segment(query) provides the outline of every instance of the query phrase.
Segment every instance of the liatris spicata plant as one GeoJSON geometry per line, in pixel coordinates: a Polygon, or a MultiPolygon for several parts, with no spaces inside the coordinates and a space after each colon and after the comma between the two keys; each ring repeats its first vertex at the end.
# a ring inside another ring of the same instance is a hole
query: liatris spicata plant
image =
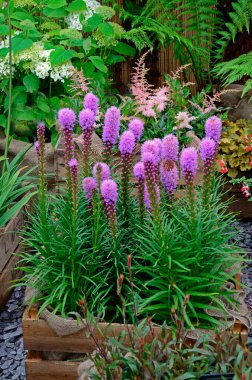
{"type": "Polygon", "coordinates": [[[106,111],[103,129],[102,139],[104,146],[104,154],[107,161],[111,155],[113,146],[116,144],[119,133],[120,127],[120,111],[114,106],[112,106],[106,111]]]}
{"type": "Polygon", "coordinates": [[[74,269],[75,263],[75,257],[76,237],[76,227],[77,207],[77,203],[78,183],[78,163],[76,159],[72,158],[69,162],[70,175],[71,181],[71,186],[72,206],[72,245],[71,252],[72,272],[74,273],[75,267],[74,269]]]}
{"type": "Polygon", "coordinates": [[[91,92],[90,92],[86,94],[84,98],[84,108],[92,110],[95,116],[97,115],[99,107],[99,100],[97,96],[96,96],[91,92]]]}
{"type": "Polygon", "coordinates": [[[62,127],[63,133],[65,154],[65,165],[67,172],[67,177],[68,189],[70,189],[70,183],[71,179],[70,176],[69,161],[73,158],[74,154],[73,133],[74,126],[76,118],[76,116],[73,110],[69,108],[63,108],[65,109],[61,109],[58,113],[58,120],[62,127]]]}
{"type": "Polygon", "coordinates": [[[209,199],[211,188],[213,177],[214,164],[216,153],[216,142],[212,139],[208,137],[206,137],[202,139],[200,146],[200,155],[204,164],[203,169],[203,204],[206,208],[209,203],[209,199]]]}
{"type": "Polygon", "coordinates": [[[164,160],[170,160],[175,162],[178,160],[178,156],[179,146],[178,138],[172,134],[168,134],[163,138],[161,148],[161,158],[164,160]]]}
{"type": "Polygon", "coordinates": [[[158,182],[158,166],[160,159],[160,145],[159,141],[149,140],[148,140],[144,142],[141,148],[141,161],[145,162],[144,156],[150,154],[152,155],[151,159],[152,163],[152,170],[153,180],[157,182],[158,182]]]}
{"type": "Polygon", "coordinates": [[[100,192],[101,182],[105,180],[110,179],[110,170],[109,166],[105,163],[101,162],[99,162],[95,164],[93,168],[93,175],[95,179],[97,186],[98,193],[100,194],[100,192]]]}
{"type": "Polygon", "coordinates": [[[212,116],[206,120],[205,125],[205,133],[206,137],[208,137],[212,139],[218,144],[221,136],[222,124],[222,123],[221,119],[215,116],[212,116]]]}
{"type": "Polygon", "coordinates": [[[130,130],[123,132],[119,144],[119,148],[121,155],[121,165],[122,175],[121,179],[122,189],[122,205],[124,212],[125,220],[129,219],[128,218],[129,202],[129,192],[130,188],[129,183],[129,176],[131,169],[131,165],[132,153],[134,149],[135,145],[135,137],[134,135],[130,130]]]}
{"type": "Polygon", "coordinates": [[[140,139],[144,129],[144,122],[140,119],[136,118],[132,120],[131,121],[129,124],[129,131],[130,131],[134,134],[135,138],[135,143],[138,143],[140,139]]]}
{"type": "MultiPolygon", "coordinates": [[[[152,204],[150,196],[147,185],[145,183],[144,186],[144,204],[145,206],[148,211],[153,212],[152,204]]],[[[160,201],[160,191],[159,187],[155,184],[154,183],[155,194],[156,202],[159,203],[160,201]]]]}
{"type": "Polygon", "coordinates": [[[92,177],[87,177],[83,179],[82,183],[82,187],[86,197],[89,207],[92,205],[92,199],[94,194],[96,193],[97,189],[97,184],[94,178],[92,177]]]}
{"type": "Polygon", "coordinates": [[[173,195],[178,185],[179,177],[177,165],[172,161],[170,160],[162,160],[160,168],[160,174],[161,182],[166,192],[169,197],[173,195]]]}
{"type": "Polygon", "coordinates": [[[116,237],[117,226],[116,205],[118,196],[117,189],[117,185],[113,180],[109,179],[107,180],[102,181],[101,186],[101,195],[104,208],[108,222],[110,226],[111,232],[111,234],[114,240],[116,237]]]}
{"type": "Polygon", "coordinates": [[[82,129],[83,133],[83,159],[84,177],[88,176],[89,166],[89,158],[91,149],[92,139],[92,135],[94,127],[95,118],[95,114],[94,113],[91,109],[88,108],[81,111],[80,110],[79,117],[79,123],[82,129]]]}
{"type": "Polygon", "coordinates": [[[134,175],[137,181],[138,197],[138,199],[139,205],[138,205],[140,220],[142,223],[144,216],[144,189],[145,175],[144,164],[143,162],[139,162],[135,164],[133,170],[134,175]]]}
{"type": "MultiPolygon", "coordinates": [[[[141,160],[144,164],[145,179],[150,200],[150,207],[152,211],[155,221],[157,225],[160,230],[160,234],[161,234],[160,217],[159,199],[158,192],[159,194],[159,189],[157,183],[157,164],[159,160],[159,158],[149,151],[146,151],[142,150],[142,155],[141,160]]],[[[154,146],[155,142],[154,144],[153,142],[153,148],[154,146]]]]}
{"type": "Polygon", "coordinates": [[[181,153],[180,160],[180,165],[183,178],[187,186],[188,193],[190,205],[192,224],[195,226],[196,219],[195,208],[194,183],[195,178],[197,171],[198,161],[197,152],[195,148],[193,147],[187,147],[189,148],[184,148],[181,153]]]}

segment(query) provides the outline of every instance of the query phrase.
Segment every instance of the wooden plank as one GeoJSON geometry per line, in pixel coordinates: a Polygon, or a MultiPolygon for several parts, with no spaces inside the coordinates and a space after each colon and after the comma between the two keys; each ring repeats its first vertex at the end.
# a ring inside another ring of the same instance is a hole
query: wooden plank
{"type": "Polygon", "coordinates": [[[25,220],[24,215],[24,208],[19,211],[17,215],[9,221],[5,228],[1,229],[0,236],[0,273],[3,271],[13,252],[14,252],[18,245],[21,239],[18,233],[18,232],[23,225],[25,220]]]}
{"type": "MultiPolygon", "coordinates": [[[[5,305],[7,301],[12,290],[10,287],[11,285],[11,281],[21,277],[22,273],[22,272],[15,269],[20,258],[16,256],[12,256],[9,260],[4,269],[2,273],[0,273],[0,309],[2,309],[5,305]]],[[[16,254],[17,252],[19,250],[16,250],[16,254]]]]}
{"type": "Polygon", "coordinates": [[[77,370],[80,363],[76,362],[66,361],[54,361],[42,360],[40,353],[34,352],[29,352],[27,356],[26,363],[26,380],[76,380],[78,379],[77,370]]]}

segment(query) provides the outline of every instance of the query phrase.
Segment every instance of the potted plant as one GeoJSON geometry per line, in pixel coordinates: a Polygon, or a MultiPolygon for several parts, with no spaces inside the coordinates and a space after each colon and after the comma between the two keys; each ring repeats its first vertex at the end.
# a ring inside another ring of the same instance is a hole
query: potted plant
{"type": "MultiPolygon", "coordinates": [[[[165,321],[172,324],[172,311],[183,307],[185,295],[190,294],[185,319],[188,329],[222,327],[229,318],[224,309],[230,312],[237,302],[233,298],[235,291],[226,286],[226,282],[236,282],[233,277],[240,269],[233,266],[243,259],[238,248],[230,244],[230,237],[236,233],[232,228],[233,216],[226,213],[227,204],[221,203],[220,180],[215,179],[214,164],[221,131],[221,121],[217,118],[209,119],[206,125],[206,136],[201,142],[200,153],[204,166],[202,187],[194,184],[199,159],[195,148],[183,148],[179,159],[178,139],[173,135],[166,135],[163,140],[156,139],[144,142],[141,148],[141,161],[135,164],[132,172],[132,158],[134,150],[143,130],[143,125],[137,118],[130,121],[129,129],[120,136],[119,149],[121,156],[121,170],[113,166],[113,152],[119,136],[120,122],[120,111],[115,107],[110,107],[106,112],[102,136],[104,161],[96,163],[91,171],[90,164],[90,147],[95,119],[98,109],[98,99],[92,94],[88,94],[84,101],[85,107],[79,114],[78,120],[83,132],[83,148],[81,162],[77,162],[73,154],[73,131],[77,115],[70,109],[62,109],[59,113],[59,121],[62,125],[65,151],[66,187],[57,195],[50,195],[46,190],[44,178],[44,124],[38,125],[38,141],[35,146],[39,162],[40,174],[39,198],[34,213],[30,215],[30,223],[24,236],[24,242],[30,249],[21,254],[21,263],[30,265],[21,267],[26,273],[21,282],[30,286],[26,299],[29,305],[23,320],[25,348],[34,351],[84,352],[93,349],[94,345],[77,321],[70,321],[71,327],[66,327],[69,315],[80,312],[79,301],[84,299],[89,311],[106,322],[99,324],[96,335],[102,339],[99,330],[109,330],[112,336],[129,327],[126,321],[151,315],[156,323],[161,324],[165,321]],[[174,197],[179,178],[178,162],[185,182],[186,195],[175,202],[174,197]],[[130,282],[121,290],[123,280],[129,266],[132,259],[130,282]],[[132,299],[130,284],[134,284],[134,296],[132,299]],[[216,317],[217,313],[223,312],[223,320],[216,317]],[[31,307],[35,304],[39,305],[37,313],[31,307]],[[122,313],[121,301],[126,308],[122,313]]],[[[157,334],[162,330],[158,327],[157,334]]]]}

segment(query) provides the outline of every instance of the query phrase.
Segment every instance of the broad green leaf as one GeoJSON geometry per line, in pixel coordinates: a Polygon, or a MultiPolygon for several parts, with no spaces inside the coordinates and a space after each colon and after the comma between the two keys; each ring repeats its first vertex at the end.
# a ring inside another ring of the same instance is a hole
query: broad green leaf
{"type": "Polygon", "coordinates": [[[75,0],[73,1],[69,4],[69,5],[67,9],[70,12],[79,12],[84,11],[88,8],[87,7],[84,1],[82,0],[75,0]]]}
{"type": "Polygon", "coordinates": [[[5,128],[7,125],[7,120],[5,116],[1,114],[0,115],[0,126],[5,128]]]}
{"type": "Polygon", "coordinates": [[[47,7],[48,8],[53,9],[57,9],[65,6],[66,4],[66,0],[52,0],[48,2],[47,7]]]}
{"type": "Polygon", "coordinates": [[[17,117],[18,120],[31,121],[35,121],[37,120],[36,113],[31,110],[28,109],[23,112],[20,112],[17,117]]]}
{"type": "Polygon", "coordinates": [[[90,37],[89,37],[83,40],[83,48],[86,53],[88,53],[91,48],[91,44],[92,42],[90,37]]]}
{"type": "Polygon", "coordinates": [[[116,46],[112,49],[114,50],[118,53],[129,56],[134,57],[135,53],[135,49],[127,44],[126,44],[122,42],[118,42],[116,46]]]}
{"type": "Polygon", "coordinates": [[[0,35],[7,35],[9,32],[9,26],[7,25],[0,25],[0,35]]]}
{"type": "Polygon", "coordinates": [[[28,74],[30,75],[26,75],[23,79],[24,86],[26,87],[27,92],[34,93],[36,93],[38,91],[40,82],[38,77],[34,74],[28,74]]]}
{"type": "Polygon", "coordinates": [[[110,64],[114,64],[120,62],[125,62],[125,58],[122,56],[114,54],[110,54],[107,59],[107,63],[110,64]]]}
{"type": "Polygon", "coordinates": [[[99,26],[99,29],[103,35],[107,37],[110,36],[114,35],[114,30],[112,26],[108,23],[105,22],[103,23],[99,26]]]}
{"type": "Polygon", "coordinates": [[[7,48],[4,48],[0,49],[0,57],[6,58],[5,57],[7,56],[9,49],[7,48]]]}
{"type": "Polygon", "coordinates": [[[15,12],[11,15],[11,19],[15,19],[21,21],[23,21],[27,19],[28,20],[35,22],[34,18],[28,13],[26,12],[15,12]]]}
{"type": "Polygon", "coordinates": [[[38,97],[36,102],[38,106],[38,108],[42,110],[42,111],[46,113],[50,112],[50,108],[47,103],[47,100],[46,99],[42,97],[38,97]]]}
{"type": "Polygon", "coordinates": [[[92,74],[94,71],[94,64],[93,66],[92,62],[88,61],[89,62],[85,62],[83,65],[83,71],[85,76],[88,77],[92,76],[92,74]]]}
{"type": "Polygon", "coordinates": [[[0,13],[0,24],[3,24],[5,21],[5,17],[3,13],[0,13]]]}
{"type": "Polygon", "coordinates": [[[52,66],[65,63],[69,61],[75,56],[75,52],[71,50],[65,50],[64,47],[60,46],[58,46],[50,55],[50,61],[52,66]]]}
{"type": "Polygon", "coordinates": [[[12,41],[12,49],[14,53],[20,52],[21,51],[27,49],[32,46],[33,42],[32,40],[27,38],[27,39],[20,38],[18,37],[14,37],[12,41]]]}
{"type": "Polygon", "coordinates": [[[64,7],[55,9],[47,8],[43,9],[43,14],[48,17],[61,18],[67,16],[68,13],[67,12],[64,7]]]}
{"type": "Polygon", "coordinates": [[[103,21],[102,17],[94,13],[92,17],[91,17],[87,20],[88,24],[90,27],[91,31],[97,28],[103,21]]]}
{"type": "Polygon", "coordinates": [[[108,69],[104,63],[104,62],[101,57],[97,56],[90,56],[89,59],[93,64],[96,68],[102,72],[107,73],[108,71],[108,69]]]}

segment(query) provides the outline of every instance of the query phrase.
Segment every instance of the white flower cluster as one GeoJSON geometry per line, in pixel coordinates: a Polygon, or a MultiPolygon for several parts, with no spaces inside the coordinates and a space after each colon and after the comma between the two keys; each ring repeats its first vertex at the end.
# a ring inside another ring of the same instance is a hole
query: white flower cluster
{"type": "MultiPolygon", "coordinates": [[[[80,16],[80,13],[72,13],[65,17],[65,21],[69,28],[71,29],[82,30],[82,24],[81,24],[79,16],[80,16]]],[[[86,9],[83,13],[85,17],[85,20],[88,20],[93,14],[96,8],[100,6],[100,4],[98,1],[94,0],[86,0],[85,3],[87,7],[87,11],[86,9]]]]}
{"type": "MultiPolygon", "coordinates": [[[[42,42],[36,42],[29,48],[24,50],[17,54],[13,58],[13,64],[15,70],[15,66],[19,66],[23,70],[34,73],[38,78],[43,79],[49,77],[55,81],[59,81],[64,82],[64,80],[72,75],[72,71],[73,66],[70,62],[65,64],[52,67],[50,61],[50,55],[53,50],[45,50],[42,42]]],[[[0,79],[9,75],[9,69],[8,54],[6,58],[0,59],[0,79]]],[[[3,46],[3,41],[0,46],[1,47],[8,47],[8,42],[5,41],[3,46]]]]}

